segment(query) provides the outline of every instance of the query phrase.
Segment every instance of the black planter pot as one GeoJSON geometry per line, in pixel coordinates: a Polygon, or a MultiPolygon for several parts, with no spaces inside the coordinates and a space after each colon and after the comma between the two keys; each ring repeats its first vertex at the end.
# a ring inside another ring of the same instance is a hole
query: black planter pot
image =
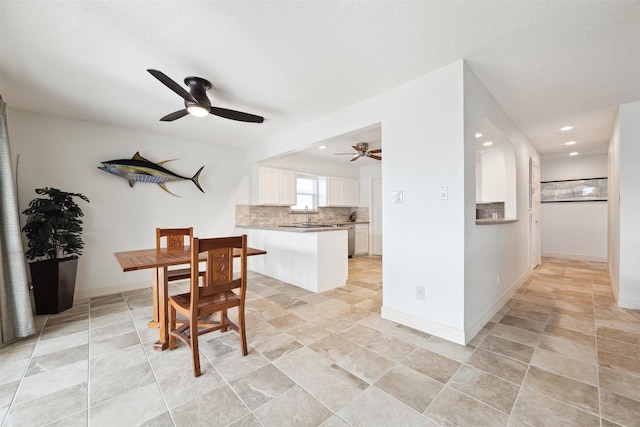
{"type": "Polygon", "coordinates": [[[33,287],[36,310],[36,314],[57,314],[72,307],[74,295],[78,258],[74,257],[72,258],[56,259],[40,261],[30,263],[30,268],[33,287]]]}

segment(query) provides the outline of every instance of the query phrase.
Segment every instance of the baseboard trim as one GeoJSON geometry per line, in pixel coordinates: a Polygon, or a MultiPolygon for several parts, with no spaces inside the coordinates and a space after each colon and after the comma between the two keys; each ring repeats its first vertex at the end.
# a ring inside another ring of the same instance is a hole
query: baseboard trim
{"type": "Polygon", "coordinates": [[[619,299],[618,301],[618,305],[620,308],[629,309],[640,310],[640,302],[639,300],[627,299],[619,299]]]}
{"type": "Polygon", "coordinates": [[[147,280],[145,281],[135,282],[92,289],[88,289],[76,290],[74,293],[74,301],[76,301],[89,298],[98,297],[115,293],[124,292],[151,287],[151,283],[147,280]]]}
{"type": "Polygon", "coordinates": [[[573,260],[581,261],[604,262],[604,263],[608,262],[608,258],[606,256],[604,257],[595,256],[587,255],[571,254],[561,253],[543,252],[541,255],[542,257],[557,258],[573,260]]]}
{"type": "Polygon", "coordinates": [[[497,312],[501,309],[533,273],[533,268],[528,268],[512,285],[507,288],[494,304],[480,315],[465,328],[465,334],[466,340],[465,345],[472,340],[490,319],[494,317],[497,312]]]}
{"type": "Polygon", "coordinates": [[[465,345],[464,331],[434,322],[389,308],[383,306],[381,310],[381,317],[426,333],[463,345],[465,345]]]}

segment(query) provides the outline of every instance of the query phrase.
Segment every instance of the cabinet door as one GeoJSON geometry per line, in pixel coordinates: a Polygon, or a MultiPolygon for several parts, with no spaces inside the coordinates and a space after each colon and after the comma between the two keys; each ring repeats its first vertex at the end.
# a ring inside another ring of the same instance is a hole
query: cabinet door
{"type": "Polygon", "coordinates": [[[369,235],[368,224],[356,224],[355,231],[355,241],[354,256],[363,255],[368,255],[369,251],[368,245],[369,235]]]}
{"type": "Polygon", "coordinates": [[[291,206],[296,205],[297,201],[296,180],[296,174],[294,171],[284,170],[279,170],[279,204],[282,205],[291,206]]]}
{"type": "Polygon", "coordinates": [[[343,181],[343,192],[344,196],[343,203],[344,206],[355,207],[359,207],[359,196],[358,187],[359,183],[358,180],[344,178],[343,181]]]}
{"type": "Polygon", "coordinates": [[[279,170],[270,168],[260,168],[259,185],[259,200],[260,204],[275,205],[279,205],[279,195],[280,191],[279,176],[279,170]]]}
{"type": "Polygon", "coordinates": [[[327,177],[327,206],[344,206],[344,189],[343,178],[333,177],[327,177]]]}

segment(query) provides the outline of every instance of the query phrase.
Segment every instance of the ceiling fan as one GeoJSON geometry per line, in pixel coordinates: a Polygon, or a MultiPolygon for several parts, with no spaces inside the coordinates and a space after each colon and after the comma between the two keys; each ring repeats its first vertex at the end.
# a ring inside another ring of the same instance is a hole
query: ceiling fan
{"type": "Polygon", "coordinates": [[[160,71],[152,69],[146,70],[166,86],[184,99],[185,109],[180,110],[169,114],[161,118],[160,121],[173,121],[189,114],[199,117],[203,117],[210,113],[214,115],[233,120],[245,122],[260,123],[264,121],[264,117],[238,111],[211,106],[211,104],[206,94],[207,90],[211,89],[212,85],[208,80],[198,77],[187,77],[183,80],[189,88],[189,93],[180,85],[160,71]]]}
{"type": "Polygon", "coordinates": [[[361,142],[351,147],[355,150],[355,153],[335,153],[335,155],[352,155],[352,159],[349,161],[354,161],[362,157],[369,157],[376,160],[382,160],[381,156],[375,154],[381,153],[383,151],[380,149],[368,150],[368,143],[364,142],[361,142]]]}

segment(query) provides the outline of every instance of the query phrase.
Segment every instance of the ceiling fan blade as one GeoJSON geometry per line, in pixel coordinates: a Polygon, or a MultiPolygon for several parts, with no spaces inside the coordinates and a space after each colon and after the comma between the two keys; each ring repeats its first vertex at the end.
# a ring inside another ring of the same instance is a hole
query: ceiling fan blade
{"type": "Polygon", "coordinates": [[[147,69],[147,71],[155,77],[166,86],[179,95],[187,101],[191,101],[195,103],[199,102],[187,91],[183,87],[177,83],[160,71],[152,69],[147,69]]]}
{"type": "Polygon", "coordinates": [[[355,161],[362,156],[360,154],[356,154],[356,156],[355,154],[351,160],[350,160],[351,162],[355,161]]]}
{"type": "Polygon", "coordinates": [[[382,149],[376,149],[372,150],[369,150],[369,153],[381,153],[382,151],[382,149]]]}
{"type": "Polygon", "coordinates": [[[183,117],[187,115],[188,111],[184,109],[169,114],[161,118],[160,121],[164,121],[166,122],[175,120],[183,117]]]}
{"type": "Polygon", "coordinates": [[[251,114],[238,111],[232,110],[216,107],[210,107],[210,113],[221,117],[233,120],[245,122],[260,123],[264,121],[263,117],[251,114]]]}
{"type": "Polygon", "coordinates": [[[378,160],[382,160],[383,159],[379,156],[375,155],[368,155],[368,157],[378,160]]]}
{"type": "Polygon", "coordinates": [[[334,153],[334,155],[355,155],[356,153],[351,152],[349,153],[334,153]]]}

